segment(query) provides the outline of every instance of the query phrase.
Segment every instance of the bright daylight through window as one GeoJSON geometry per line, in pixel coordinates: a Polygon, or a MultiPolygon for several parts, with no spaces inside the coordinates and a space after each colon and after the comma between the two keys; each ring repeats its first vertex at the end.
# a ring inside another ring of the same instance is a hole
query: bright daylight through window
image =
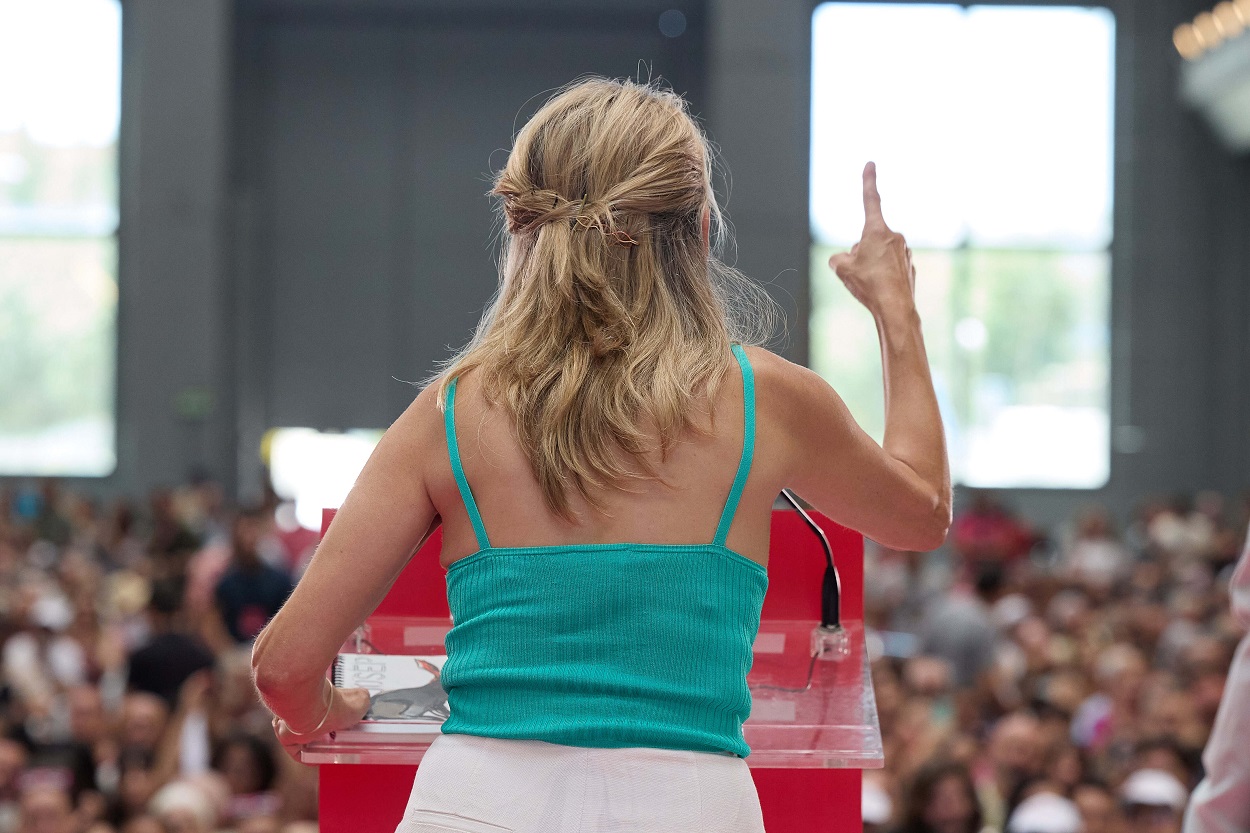
{"type": "Polygon", "coordinates": [[[117,270],[117,143],[120,101],[120,0],[0,0],[0,475],[106,475],[115,468],[115,385],[117,270]]]}
{"type": "Polygon", "coordinates": [[[886,221],[909,240],[918,267],[917,298],[957,483],[979,487],[1097,488],[1109,475],[1109,288],[1112,199],[1112,131],[1114,18],[1107,10],[1086,8],[824,3],[814,12],[810,206],[812,237],[811,365],[835,386],[862,425],[880,441],[884,428],[881,370],[874,324],[827,267],[828,256],[857,242],[863,222],[859,177],[865,160],[877,161],[886,221]]]}

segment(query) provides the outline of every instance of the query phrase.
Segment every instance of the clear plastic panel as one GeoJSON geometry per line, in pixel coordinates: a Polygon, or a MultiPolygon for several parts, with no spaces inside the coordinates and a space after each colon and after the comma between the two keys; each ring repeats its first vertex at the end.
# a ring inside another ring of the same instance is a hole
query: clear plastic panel
{"type": "MultiPolygon", "coordinates": [[[[756,640],[753,667],[748,679],[753,699],[752,715],[744,727],[745,739],[753,751],[746,760],[752,768],[880,768],[883,764],[882,743],[861,622],[848,622],[840,633],[820,633],[814,621],[764,620],[756,640]],[[814,633],[822,653],[813,660],[814,633]]],[[[358,636],[345,645],[343,651],[403,654],[443,654],[443,642],[452,624],[447,619],[412,617],[371,617],[358,636]]],[[[301,760],[310,764],[418,764],[434,736],[393,736],[364,742],[351,742],[327,739],[307,746],[301,760]]]]}

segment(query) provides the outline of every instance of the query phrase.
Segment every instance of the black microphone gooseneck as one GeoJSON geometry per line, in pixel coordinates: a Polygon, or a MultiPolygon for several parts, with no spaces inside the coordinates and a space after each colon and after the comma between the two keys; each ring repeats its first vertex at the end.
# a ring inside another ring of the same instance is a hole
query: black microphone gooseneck
{"type": "Polygon", "coordinates": [[[801,687],[790,687],[765,684],[752,685],[751,689],[781,691],[795,693],[811,691],[816,662],[822,657],[837,659],[848,655],[848,644],[847,635],[840,624],[840,604],[841,588],[840,577],[833,560],[832,550],[825,533],[800,503],[796,495],[788,489],[782,489],[782,495],[820,540],[826,559],[826,567],[822,585],[821,608],[821,623],[812,630],[811,655],[805,686],[801,687]]]}
{"type": "Polygon", "coordinates": [[[833,560],[831,546],[824,531],[801,505],[795,494],[788,489],[782,489],[781,494],[803,519],[808,527],[818,536],[825,554],[827,564],[822,585],[821,608],[821,627],[830,630],[840,629],[840,602],[841,588],[840,577],[833,560]]]}

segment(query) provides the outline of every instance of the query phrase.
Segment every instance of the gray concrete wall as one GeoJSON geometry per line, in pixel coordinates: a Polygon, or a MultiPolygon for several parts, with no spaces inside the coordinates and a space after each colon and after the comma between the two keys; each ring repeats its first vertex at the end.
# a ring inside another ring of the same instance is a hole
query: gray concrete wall
{"type": "Polygon", "coordinates": [[[810,20],[814,2],[790,0],[762,3],[745,0],[716,0],[710,10],[709,65],[709,126],[733,178],[726,206],[737,236],[739,269],[767,286],[787,315],[786,331],[777,348],[791,360],[806,364],[808,348],[807,323],[810,312],[808,276],[811,239],[808,218],[808,181],[810,85],[810,20]]]}
{"type": "Polygon", "coordinates": [[[194,464],[221,471],[216,464],[233,454],[232,320],[227,311],[233,287],[224,246],[229,103],[229,60],[232,38],[232,2],[225,0],[173,3],[162,0],[126,0],[123,6],[123,88],[120,171],[118,406],[118,470],[103,486],[112,491],[131,493],[156,485],[180,483],[194,464]]]}

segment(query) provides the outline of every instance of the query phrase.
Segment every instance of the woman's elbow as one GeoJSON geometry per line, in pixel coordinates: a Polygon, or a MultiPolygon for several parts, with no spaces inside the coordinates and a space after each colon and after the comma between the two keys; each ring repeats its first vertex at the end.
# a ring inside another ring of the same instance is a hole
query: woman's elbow
{"type": "Polygon", "coordinates": [[[908,540],[905,549],[917,552],[926,552],[938,549],[944,544],[952,521],[951,499],[949,493],[945,495],[939,495],[928,501],[924,511],[917,514],[915,522],[910,525],[907,536],[908,540]]]}
{"type": "Polygon", "coordinates": [[[263,631],[253,643],[251,655],[252,678],[257,690],[263,695],[268,695],[287,687],[301,676],[302,670],[274,652],[271,642],[264,638],[266,634],[263,631]]]}
{"type": "Polygon", "coordinates": [[[925,530],[923,536],[919,539],[918,544],[913,550],[917,552],[929,552],[938,549],[945,543],[949,527],[949,522],[945,522],[933,525],[930,529],[925,530]]]}
{"type": "Polygon", "coordinates": [[[949,487],[941,491],[937,496],[932,514],[932,521],[933,527],[931,531],[933,537],[927,550],[937,549],[945,543],[952,522],[953,512],[953,500],[951,491],[949,487]]]}
{"type": "Polygon", "coordinates": [[[253,643],[251,654],[251,666],[253,683],[262,695],[281,687],[285,683],[283,671],[274,665],[272,657],[266,649],[266,642],[263,638],[263,632],[253,643]]]}

